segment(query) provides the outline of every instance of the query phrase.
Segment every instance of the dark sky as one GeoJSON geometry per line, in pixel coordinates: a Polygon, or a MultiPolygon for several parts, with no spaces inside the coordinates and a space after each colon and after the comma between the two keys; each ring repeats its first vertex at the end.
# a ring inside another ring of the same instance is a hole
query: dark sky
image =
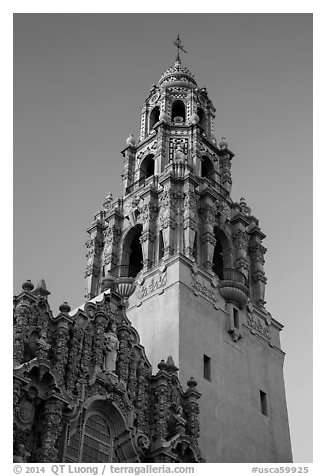
{"type": "Polygon", "coordinates": [[[140,109],[153,83],[157,83],[163,71],[174,63],[175,55],[173,41],[179,33],[187,52],[181,61],[193,72],[200,87],[206,86],[210,97],[217,108],[215,129],[217,140],[225,135],[235,155],[232,167],[234,201],[244,196],[266,235],[267,308],[285,327],[282,333],[282,344],[286,354],[285,375],[294,457],[296,462],[312,461],[312,118],[312,14],[14,14],[14,293],[19,294],[23,280],[30,279],[36,284],[43,277],[51,293],[50,301],[55,315],[60,304],[67,300],[73,308],[83,303],[86,229],[108,193],[112,192],[115,198],[121,195],[122,150],[130,133],[139,136],[140,109]]]}

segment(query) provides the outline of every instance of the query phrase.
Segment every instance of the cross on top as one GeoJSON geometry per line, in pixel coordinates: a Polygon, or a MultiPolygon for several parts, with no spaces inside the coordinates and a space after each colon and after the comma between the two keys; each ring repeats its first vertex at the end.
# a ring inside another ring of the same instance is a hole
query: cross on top
{"type": "Polygon", "coordinates": [[[174,45],[177,47],[178,51],[176,60],[178,61],[176,62],[181,62],[180,55],[180,50],[184,52],[184,53],[188,53],[187,52],[184,48],[181,42],[179,35],[178,35],[177,39],[174,41],[174,45]]]}

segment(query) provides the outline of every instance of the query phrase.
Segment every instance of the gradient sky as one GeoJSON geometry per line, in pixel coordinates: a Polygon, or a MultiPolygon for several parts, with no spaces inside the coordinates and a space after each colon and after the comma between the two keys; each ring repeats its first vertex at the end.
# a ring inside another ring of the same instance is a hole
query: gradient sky
{"type": "Polygon", "coordinates": [[[84,300],[84,285],[86,229],[109,191],[116,198],[121,195],[122,151],[129,133],[139,136],[140,109],[153,83],[157,83],[163,71],[174,63],[175,49],[172,43],[178,32],[188,52],[181,61],[193,72],[200,87],[206,86],[210,97],[217,109],[215,127],[217,139],[225,135],[235,156],[232,163],[233,186],[232,198],[237,201],[244,196],[267,237],[264,243],[267,248],[265,271],[268,279],[266,291],[267,310],[285,326],[281,336],[283,349],[287,354],[285,361],[285,378],[294,460],[299,463],[312,461],[312,59],[312,14],[14,14],[14,294],[19,294],[23,280],[30,279],[36,284],[43,277],[51,293],[49,301],[56,316],[60,304],[67,300],[73,309],[84,300]]]}

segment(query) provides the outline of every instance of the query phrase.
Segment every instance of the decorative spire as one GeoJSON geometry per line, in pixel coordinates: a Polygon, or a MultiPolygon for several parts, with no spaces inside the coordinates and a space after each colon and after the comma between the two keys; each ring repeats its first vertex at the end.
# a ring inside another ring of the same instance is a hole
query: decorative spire
{"type": "Polygon", "coordinates": [[[52,293],[50,293],[48,290],[44,279],[41,279],[37,285],[33,292],[34,295],[44,296],[45,297],[52,293]]]}
{"type": "Polygon", "coordinates": [[[180,51],[180,50],[184,52],[184,53],[188,53],[187,52],[184,48],[182,44],[178,33],[178,36],[176,40],[174,41],[174,45],[176,46],[178,50],[177,51],[176,63],[181,64],[180,51]]]}

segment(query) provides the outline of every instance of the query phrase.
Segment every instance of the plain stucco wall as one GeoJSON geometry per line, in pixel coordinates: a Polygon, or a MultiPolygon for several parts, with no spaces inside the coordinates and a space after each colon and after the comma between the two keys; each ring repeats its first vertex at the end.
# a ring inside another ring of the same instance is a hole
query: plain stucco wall
{"type": "MultiPolygon", "coordinates": [[[[216,289],[216,304],[200,293],[194,293],[190,267],[180,259],[167,268],[167,280],[163,294],[153,293],[140,301],[136,291],[130,299],[128,315],[139,334],[155,373],[158,361],[172,355],[179,370],[180,381],[185,390],[187,380],[192,376],[198,381],[197,389],[202,393],[200,400],[200,447],[206,462],[288,462],[292,459],[283,376],[283,366],[284,354],[277,346],[271,347],[267,341],[251,333],[247,325],[246,310],[241,310],[240,315],[242,338],[234,343],[228,331],[229,327],[228,307],[216,289]],[[203,376],[203,354],[211,358],[211,381],[207,381],[203,376]],[[260,405],[260,390],[266,391],[268,404],[268,416],[262,415],[260,405]]],[[[278,333],[273,327],[272,334],[273,342],[278,345],[278,333]]]]}

